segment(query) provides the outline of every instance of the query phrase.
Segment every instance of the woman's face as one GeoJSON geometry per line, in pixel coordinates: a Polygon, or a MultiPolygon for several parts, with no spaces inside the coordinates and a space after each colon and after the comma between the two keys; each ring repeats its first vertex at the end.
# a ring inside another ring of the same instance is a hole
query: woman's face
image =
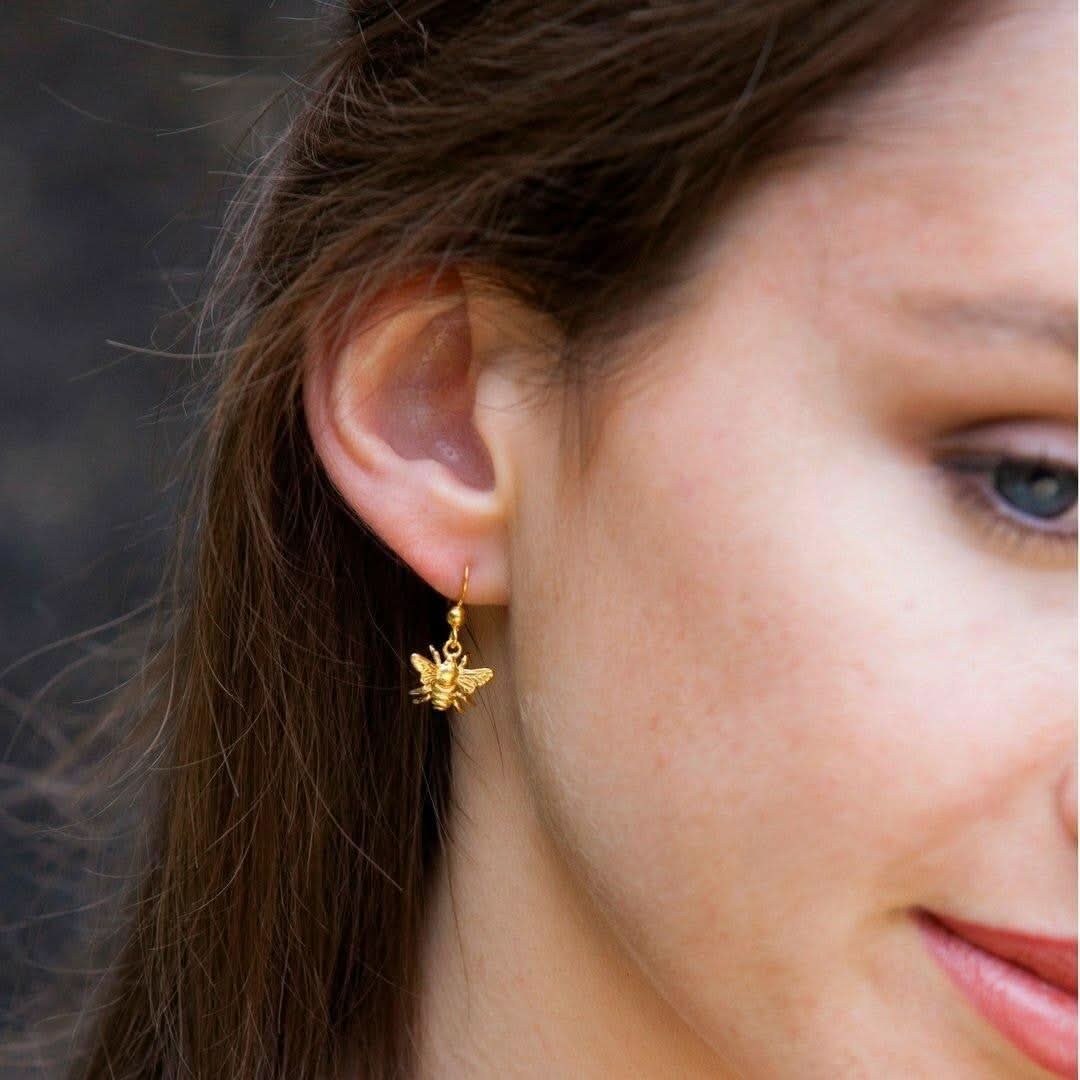
{"type": "Polygon", "coordinates": [[[541,462],[555,460],[557,423],[538,420],[530,429],[533,483],[521,485],[513,532],[511,625],[521,742],[532,796],[595,903],[657,989],[736,1071],[757,1078],[1041,1076],[1070,1070],[1065,1038],[1047,1033],[1059,1014],[1045,1009],[1043,1035],[1006,1034],[982,1015],[934,957],[912,913],[918,910],[1044,936],[1075,936],[1075,506],[1062,488],[1076,467],[1074,29],[1072,5],[1040,5],[1004,15],[893,79],[853,114],[845,142],[757,184],[702,247],[692,286],[646,357],[605,395],[594,459],[576,479],[544,482],[541,462]],[[1008,463],[1041,455],[1068,469],[1031,474],[1008,463]]]}

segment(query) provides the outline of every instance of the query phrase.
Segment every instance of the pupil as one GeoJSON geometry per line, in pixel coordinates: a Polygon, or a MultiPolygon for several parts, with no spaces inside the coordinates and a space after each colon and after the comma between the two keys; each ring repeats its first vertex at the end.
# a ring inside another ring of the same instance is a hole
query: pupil
{"type": "Polygon", "coordinates": [[[1061,515],[1075,504],[1077,495],[1077,477],[1075,469],[1016,461],[1000,463],[995,470],[995,490],[1007,500],[1024,513],[1043,518],[1053,518],[1061,515]]]}

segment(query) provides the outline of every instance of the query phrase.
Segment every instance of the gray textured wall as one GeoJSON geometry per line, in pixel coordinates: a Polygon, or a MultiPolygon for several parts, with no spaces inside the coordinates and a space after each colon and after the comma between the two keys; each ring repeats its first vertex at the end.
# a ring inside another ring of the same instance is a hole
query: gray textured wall
{"type": "MultiPolygon", "coordinates": [[[[128,355],[110,339],[142,347],[168,345],[180,323],[172,314],[194,295],[219,215],[222,182],[215,173],[232,168],[256,107],[311,55],[312,27],[304,22],[326,4],[257,0],[186,0],[182,3],[147,0],[7,0],[0,39],[2,198],[0,202],[0,356],[0,934],[0,1006],[36,981],[27,953],[38,954],[42,937],[62,937],[62,923],[38,924],[34,917],[58,902],[35,863],[34,826],[48,820],[48,811],[7,813],[17,772],[48,751],[32,726],[18,723],[28,698],[64,665],[92,655],[98,634],[35,656],[37,650],[125,615],[149,596],[171,535],[172,495],[163,485],[188,421],[177,412],[188,369],[183,360],[128,355]]],[[[69,679],[62,692],[72,701],[102,685],[92,662],[69,679]]]]}

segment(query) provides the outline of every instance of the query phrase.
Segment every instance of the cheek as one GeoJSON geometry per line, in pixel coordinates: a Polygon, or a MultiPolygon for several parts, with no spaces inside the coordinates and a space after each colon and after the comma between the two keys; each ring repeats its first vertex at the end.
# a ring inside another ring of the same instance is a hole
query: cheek
{"type": "Polygon", "coordinates": [[[741,979],[768,983],[777,1000],[819,987],[822,964],[834,980],[846,977],[836,958],[862,919],[920,900],[917,862],[982,813],[1033,744],[1012,718],[1039,688],[1039,669],[1001,679],[1011,638],[995,620],[994,597],[972,575],[979,566],[939,521],[919,478],[861,423],[843,426],[835,388],[800,371],[801,340],[769,367],[693,366],[613,420],[578,506],[553,537],[542,527],[522,531],[538,549],[520,553],[528,565],[552,568],[515,597],[515,641],[525,749],[545,814],[610,920],[667,989],[691,1011],[741,979]]]}
{"type": "Polygon", "coordinates": [[[842,828],[854,791],[867,777],[890,694],[889,630],[874,607],[872,572],[844,546],[837,492],[857,502],[847,461],[826,445],[799,380],[790,403],[769,376],[716,366],[687,371],[609,420],[603,447],[573,512],[567,515],[549,550],[525,555],[531,565],[552,566],[559,580],[538,583],[536,601],[514,605],[531,613],[514,638],[529,644],[516,659],[528,716],[525,727],[535,765],[545,769],[583,848],[606,847],[611,863],[632,865],[636,881],[652,876],[661,894],[686,887],[686,875],[723,880],[771,872],[761,854],[781,851],[777,873],[816,825],[808,810],[830,808],[832,829],[842,828]]]}
{"type": "Polygon", "coordinates": [[[599,897],[639,949],[667,947],[686,960],[692,945],[751,929],[755,920],[775,922],[779,906],[797,907],[821,879],[823,861],[834,860],[831,875],[849,882],[859,863],[850,843],[867,818],[857,808],[878,774],[876,732],[889,696],[887,648],[867,610],[850,609],[851,578],[833,535],[814,537],[797,523],[816,513],[827,465],[808,454],[815,432],[792,432],[807,403],[784,403],[773,385],[769,417],[748,407],[722,411],[721,400],[761,401],[747,374],[729,367],[721,384],[707,372],[667,383],[662,395],[640,400],[610,425],[576,512],[566,518],[553,550],[526,553],[530,565],[553,566],[559,580],[535,583],[537,598],[514,596],[529,619],[514,631],[526,746],[539,795],[599,897]],[[793,438],[805,444],[802,456],[785,449],[793,438]],[[784,446],[772,435],[778,425],[787,435],[784,446]]]}

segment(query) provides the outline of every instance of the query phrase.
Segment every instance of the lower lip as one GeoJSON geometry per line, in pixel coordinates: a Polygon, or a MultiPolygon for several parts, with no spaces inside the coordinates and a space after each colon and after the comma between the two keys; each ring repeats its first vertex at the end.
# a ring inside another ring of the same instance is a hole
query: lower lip
{"type": "Polygon", "coordinates": [[[1075,1080],[1077,1073],[1077,1001],[1075,996],[957,936],[933,919],[919,912],[917,921],[930,952],[951,979],[968,997],[981,1014],[1034,1062],[1059,1077],[1075,1080]]]}

